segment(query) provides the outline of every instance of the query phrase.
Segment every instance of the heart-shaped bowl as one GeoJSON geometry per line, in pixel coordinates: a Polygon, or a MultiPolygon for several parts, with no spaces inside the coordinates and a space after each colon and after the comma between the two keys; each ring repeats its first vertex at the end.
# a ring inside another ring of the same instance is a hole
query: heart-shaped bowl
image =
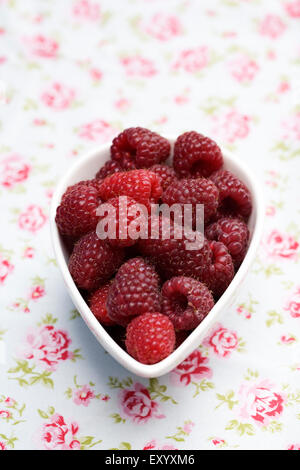
{"type": "MultiPolygon", "coordinates": [[[[158,377],[167,373],[178,365],[194,350],[198,347],[208,331],[220,317],[225,315],[227,310],[234,302],[241,285],[254,259],[262,233],[264,214],[264,205],[262,192],[258,182],[258,178],[253,174],[247,166],[236,157],[228,152],[224,152],[224,167],[231,171],[247,185],[252,195],[253,209],[248,224],[250,232],[250,239],[247,253],[232,282],[203,321],[172,354],[157,364],[147,365],[138,362],[119,346],[96,319],[77,288],[68,269],[68,255],[57,228],[55,221],[56,210],[67,187],[81,180],[91,179],[105,162],[110,159],[110,144],[105,144],[85,155],[76,162],[62,179],[55,190],[52,201],[50,219],[53,246],[57,262],[67,288],[67,290],[79,312],[89,328],[106,351],[125,368],[141,377],[158,377]]],[[[174,138],[168,138],[173,152],[174,138]]]]}

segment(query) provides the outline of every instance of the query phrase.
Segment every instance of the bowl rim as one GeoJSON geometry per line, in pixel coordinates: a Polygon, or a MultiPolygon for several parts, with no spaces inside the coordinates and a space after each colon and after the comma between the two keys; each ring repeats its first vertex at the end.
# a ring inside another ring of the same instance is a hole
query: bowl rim
{"type": "MultiPolygon", "coordinates": [[[[223,151],[225,167],[227,163],[237,167],[242,174],[247,175],[247,187],[250,181],[253,209],[255,219],[252,236],[247,253],[237,273],[224,293],[214,306],[207,316],[179,347],[166,358],[156,364],[148,365],[138,362],[119,346],[94,316],[76,286],[71,276],[64,256],[62,242],[55,221],[56,209],[60,202],[63,193],[69,184],[75,174],[88,162],[109,151],[111,143],[107,143],[99,146],[82,155],[69,169],[59,182],[53,194],[50,211],[50,224],[52,244],[57,262],[70,296],[84,321],[106,351],[112,355],[120,364],[131,372],[141,377],[159,377],[169,372],[179,364],[200,344],[203,337],[213,325],[219,313],[224,309],[239,287],[248,271],[253,261],[260,242],[263,228],[264,212],[264,199],[262,189],[252,170],[243,162],[228,151],[223,151]]],[[[165,136],[173,146],[176,138],[172,136],[165,136]]]]}

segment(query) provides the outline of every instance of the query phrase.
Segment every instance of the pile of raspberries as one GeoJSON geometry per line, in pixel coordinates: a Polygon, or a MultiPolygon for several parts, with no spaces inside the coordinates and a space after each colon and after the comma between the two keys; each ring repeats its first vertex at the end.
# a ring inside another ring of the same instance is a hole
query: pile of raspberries
{"type": "Polygon", "coordinates": [[[110,159],[99,170],[93,179],[79,182],[67,188],[57,209],[56,220],[59,231],[70,254],[69,271],[94,315],[120,346],[141,363],[154,364],[169,356],[203,320],[230,283],[246,254],[249,236],[247,222],[252,210],[251,194],[245,184],[236,176],[223,168],[223,158],[221,150],[213,140],[194,131],[184,133],[177,138],[174,147],[172,167],[165,163],[172,151],[168,140],[147,129],[137,127],[126,129],[113,140],[110,152],[110,159]],[[119,199],[122,195],[127,197],[129,206],[140,202],[150,208],[152,203],[204,205],[205,239],[201,249],[186,250],[186,239],[175,237],[180,226],[171,219],[170,238],[163,237],[163,224],[160,216],[157,238],[135,239],[118,236],[118,225],[115,239],[100,240],[95,231],[100,218],[96,212],[100,204],[110,202],[124,221],[132,222],[132,215],[120,212],[119,199]]]}

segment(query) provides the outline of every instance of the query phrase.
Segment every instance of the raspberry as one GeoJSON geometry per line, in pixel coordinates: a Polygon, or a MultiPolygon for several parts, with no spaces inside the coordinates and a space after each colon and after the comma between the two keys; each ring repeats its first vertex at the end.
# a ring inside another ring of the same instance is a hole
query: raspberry
{"type": "Polygon", "coordinates": [[[91,290],[97,289],[102,284],[108,281],[121,264],[124,258],[124,251],[121,249],[112,249],[106,241],[100,240],[95,232],[91,232],[80,239],[76,244],[69,260],[69,270],[74,281],[80,289],[91,290]]]}
{"type": "Polygon", "coordinates": [[[227,248],[233,260],[235,268],[238,268],[244,258],[247,251],[248,242],[249,238],[249,230],[246,224],[241,220],[235,218],[223,217],[217,221],[207,227],[206,231],[206,235],[209,240],[215,240],[223,243],[227,248]]]}
{"type": "Polygon", "coordinates": [[[173,168],[167,165],[163,164],[157,164],[150,167],[149,170],[154,173],[158,175],[161,179],[161,185],[163,189],[164,192],[168,186],[174,181],[177,179],[176,174],[173,168]]]}
{"type": "MultiPolygon", "coordinates": [[[[171,220],[170,223],[170,235],[168,232],[169,219],[166,219],[166,229],[163,222],[163,217],[160,217],[158,227],[156,227],[158,238],[151,237],[151,225],[156,225],[149,217],[149,235],[148,239],[142,239],[138,241],[138,247],[144,256],[150,257],[164,279],[168,279],[173,276],[192,276],[201,280],[204,272],[207,267],[211,262],[212,254],[207,240],[205,240],[201,248],[190,250],[187,249],[187,242],[189,242],[184,233],[182,235],[182,228],[171,220]]],[[[195,232],[190,233],[195,235],[195,232]]]]}
{"type": "Polygon", "coordinates": [[[95,214],[100,202],[98,191],[93,186],[82,184],[77,184],[77,187],[65,194],[60,204],[57,209],[56,216],[56,223],[61,234],[71,237],[78,238],[96,228],[98,220],[98,216],[95,214]]]}
{"type": "Polygon", "coordinates": [[[251,214],[252,206],[251,194],[245,184],[238,178],[228,170],[219,170],[210,177],[219,190],[219,200],[220,198],[219,210],[224,216],[229,215],[234,217],[241,215],[246,221],[251,214]]]}
{"type": "Polygon", "coordinates": [[[209,138],[202,135],[194,131],[187,132],[178,137],[175,143],[174,150],[173,166],[178,176],[182,178],[195,177],[207,177],[212,173],[222,167],[223,163],[223,158],[221,150],[215,142],[209,138]]]}
{"type": "Polygon", "coordinates": [[[111,148],[111,156],[113,160],[119,163],[122,168],[128,170],[138,168],[148,168],[156,163],[160,163],[166,160],[170,154],[170,145],[168,140],[149,130],[139,127],[134,128],[128,128],[114,138],[111,148]]]}
{"type": "Polygon", "coordinates": [[[148,312],[155,312],[160,310],[160,306],[159,277],[152,265],[140,257],[131,259],[122,265],[117,274],[109,290],[107,302],[108,315],[112,320],[125,327],[130,321],[132,317],[148,312]]]}
{"type": "Polygon", "coordinates": [[[145,313],[133,319],[126,329],[126,343],[127,352],[137,360],[142,363],[147,364],[154,364],[169,356],[173,352],[175,345],[175,333],[173,325],[167,316],[157,312],[152,313],[145,313]]]}
{"type": "Polygon", "coordinates": [[[100,168],[96,174],[95,178],[99,180],[102,180],[111,175],[117,172],[119,172],[123,171],[123,170],[120,165],[116,162],[111,160],[109,160],[100,168]]]}
{"type": "Polygon", "coordinates": [[[160,184],[160,178],[153,173],[147,170],[132,170],[132,171],[117,173],[107,177],[102,183],[99,190],[100,197],[105,201],[111,198],[124,195],[133,198],[138,202],[147,206],[148,207],[151,202],[157,202],[162,194],[162,188],[160,184]]]}
{"type": "Polygon", "coordinates": [[[92,293],[89,299],[89,305],[92,312],[100,323],[107,326],[111,326],[115,324],[108,316],[106,304],[110,283],[106,283],[98,289],[92,293]]]}
{"type": "Polygon", "coordinates": [[[164,284],[162,288],[162,313],[168,316],[172,322],[176,330],[190,330],[197,327],[207,315],[214,305],[214,301],[212,296],[206,285],[192,278],[183,276],[173,277],[173,278],[166,282],[164,284]]]}
{"type": "MultiPolygon", "coordinates": [[[[108,237],[107,239],[110,245],[114,247],[128,247],[134,245],[147,224],[148,215],[141,211],[136,201],[132,198],[125,196],[120,196],[108,200],[107,203],[111,205],[115,209],[115,213],[108,214],[106,210],[103,216],[99,216],[99,221],[103,220],[103,224],[111,224],[114,230],[110,234],[108,231],[108,237]]],[[[97,228],[98,231],[99,224],[97,228]]]]}
{"type": "Polygon", "coordinates": [[[209,244],[213,254],[213,259],[212,263],[205,272],[204,275],[203,281],[208,287],[216,298],[220,297],[226,289],[230,283],[234,276],[234,267],[232,259],[226,247],[223,243],[213,241],[209,244]]]}
{"type": "Polygon", "coordinates": [[[204,204],[204,222],[208,222],[216,212],[218,205],[219,192],[215,185],[210,181],[204,178],[198,178],[196,179],[186,179],[178,180],[169,185],[169,186],[163,194],[162,199],[163,202],[169,205],[176,204],[181,204],[182,206],[186,204],[192,204],[193,208],[193,226],[195,229],[196,217],[196,204],[204,204]]]}
{"type": "Polygon", "coordinates": [[[62,196],[61,201],[63,201],[67,195],[69,195],[74,189],[78,189],[82,186],[86,186],[93,187],[98,191],[101,183],[99,181],[94,178],[95,179],[87,180],[83,180],[70,186],[68,186],[66,190],[62,196]]]}

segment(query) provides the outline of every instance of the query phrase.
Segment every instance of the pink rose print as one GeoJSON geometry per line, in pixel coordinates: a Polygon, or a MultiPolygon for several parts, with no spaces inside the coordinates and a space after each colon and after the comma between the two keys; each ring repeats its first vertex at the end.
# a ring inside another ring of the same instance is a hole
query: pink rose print
{"type": "Polygon", "coordinates": [[[45,293],[45,289],[41,286],[38,285],[33,288],[32,289],[30,293],[30,300],[36,300],[44,296],[46,292],[45,293]]]}
{"type": "Polygon", "coordinates": [[[124,68],[126,75],[130,77],[142,77],[147,78],[151,77],[157,73],[154,63],[150,60],[138,55],[134,56],[129,56],[121,58],[121,64],[124,68]]]}
{"type": "Polygon", "coordinates": [[[225,444],[225,440],[220,438],[213,438],[211,441],[213,445],[217,447],[217,446],[221,446],[225,444]]]}
{"type": "Polygon", "coordinates": [[[300,316],[300,286],[292,295],[284,308],[293,318],[299,318],[300,316]]]}
{"type": "Polygon", "coordinates": [[[150,20],[147,24],[142,25],[142,29],[148,34],[153,37],[161,41],[166,41],[172,38],[181,34],[182,28],[179,19],[176,17],[171,15],[167,15],[160,13],[156,13],[150,20]]]}
{"type": "Polygon", "coordinates": [[[152,400],[149,392],[147,388],[143,385],[137,382],[132,388],[128,389],[124,389],[120,391],[119,396],[121,410],[123,415],[131,419],[133,422],[141,424],[141,423],[145,423],[152,418],[160,419],[165,418],[165,415],[161,414],[159,410],[159,405],[156,401],[152,400]]]}
{"type": "Polygon", "coordinates": [[[160,444],[154,439],[148,442],[147,442],[143,448],[143,450],[153,450],[151,449],[160,450],[178,450],[177,448],[169,444],[160,444]]]}
{"type": "Polygon", "coordinates": [[[90,71],[89,71],[92,78],[95,82],[99,82],[102,78],[103,74],[102,73],[99,69],[95,68],[91,68],[90,71]]]}
{"type": "Polygon", "coordinates": [[[78,18],[80,19],[92,21],[96,21],[100,19],[100,7],[97,3],[89,1],[90,0],[78,0],[73,7],[73,15],[78,18]]]}
{"type": "Polygon", "coordinates": [[[0,451],[3,451],[7,449],[5,443],[1,441],[0,442],[0,451]]]}
{"type": "Polygon", "coordinates": [[[300,443],[293,443],[295,444],[290,444],[287,448],[287,450],[300,450],[300,443]]]}
{"type": "Polygon", "coordinates": [[[268,254],[271,258],[278,259],[295,259],[298,253],[299,243],[290,235],[279,232],[277,229],[273,229],[267,237],[265,241],[265,248],[268,254]]]}
{"type": "Polygon", "coordinates": [[[284,128],[284,133],[283,137],[285,138],[289,138],[297,140],[300,140],[300,112],[296,112],[295,115],[288,120],[285,120],[282,124],[283,130],[284,128]]]}
{"type": "Polygon", "coordinates": [[[300,0],[297,0],[293,2],[289,2],[285,4],[285,9],[289,16],[293,17],[294,18],[300,18],[300,0]]]}
{"type": "Polygon", "coordinates": [[[203,345],[207,347],[211,347],[216,354],[221,357],[228,357],[231,353],[233,351],[237,349],[239,343],[238,338],[236,332],[235,332],[223,327],[222,325],[218,323],[214,327],[211,331],[209,335],[203,340],[203,345]]]}
{"type": "Polygon", "coordinates": [[[59,47],[58,43],[56,41],[46,37],[42,35],[38,35],[26,40],[31,52],[35,56],[45,58],[56,58],[59,47]]]}
{"type": "Polygon", "coordinates": [[[19,215],[18,224],[20,229],[28,231],[34,233],[41,229],[47,221],[47,217],[43,211],[42,208],[36,205],[32,204],[33,205],[28,206],[24,212],[19,215]]]}
{"type": "Polygon", "coordinates": [[[1,418],[3,419],[7,419],[11,416],[10,412],[9,412],[6,410],[0,410],[0,420],[1,418]]]}
{"type": "Polygon", "coordinates": [[[274,206],[271,205],[267,206],[266,211],[266,213],[265,211],[266,215],[271,217],[275,215],[276,213],[276,208],[274,206]]]}
{"type": "Polygon", "coordinates": [[[67,422],[61,415],[57,414],[52,415],[48,421],[49,422],[44,423],[40,432],[39,433],[39,439],[45,449],[50,450],[80,450],[80,443],[76,436],[78,432],[79,428],[78,424],[75,422],[67,422]]]}
{"type": "Polygon", "coordinates": [[[0,253],[0,285],[2,285],[9,274],[13,271],[14,267],[10,262],[9,260],[2,257],[0,253]]]}
{"type": "Polygon", "coordinates": [[[247,115],[244,115],[233,109],[224,114],[223,116],[213,116],[214,125],[212,133],[218,135],[222,139],[228,143],[234,143],[238,139],[243,139],[247,137],[250,131],[249,123],[250,119],[247,115]]]}
{"type": "Polygon", "coordinates": [[[259,29],[260,34],[267,36],[270,38],[275,39],[277,38],[285,31],[286,27],[285,23],[283,22],[279,16],[271,14],[269,14],[264,17],[264,19],[260,22],[259,29]]]}
{"type": "Polygon", "coordinates": [[[190,73],[195,73],[200,71],[208,65],[209,61],[209,52],[207,46],[201,46],[196,48],[183,50],[179,55],[177,59],[172,66],[173,70],[178,70],[182,69],[190,73]]]}
{"type": "Polygon", "coordinates": [[[50,86],[50,88],[41,95],[41,99],[46,106],[56,111],[66,110],[71,106],[74,100],[76,94],[74,90],[60,83],[56,82],[50,86]]]}
{"type": "Polygon", "coordinates": [[[241,305],[237,307],[237,313],[245,316],[246,319],[250,319],[252,315],[250,311],[242,305],[241,305]]]}
{"type": "Polygon", "coordinates": [[[256,62],[245,55],[239,55],[228,64],[231,75],[239,82],[241,83],[245,82],[249,82],[253,80],[259,70],[259,67],[256,62]]]}
{"type": "Polygon", "coordinates": [[[283,413],[285,398],[282,393],[280,393],[274,390],[274,386],[267,380],[263,380],[261,381],[250,385],[246,384],[242,385],[239,392],[241,406],[239,410],[239,414],[241,418],[246,420],[250,418],[258,425],[268,425],[269,421],[276,419],[283,413]]]}
{"type": "Polygon", "coordinates": [[[110,124],[105,121],[100,119],[97,119],[89,123],[82,125],[78,130],[78,134],[81,138],[92,141],[96,141],[100,143],[104,143],[110,141],[117,131],[110,124]]]}
{"type": "Polygon", "coordinates": [[[34,257],[35,251],[33,247],[26,247],[24,250],[23,254],[23,258],[33,259],[32,258],[34,257]]]}
{"type": "Polygon", "coordinates": [[[76,405],[82,405],[87,407],[95,396],[94,392],[86,385],[84,385],[84,386],[78,389],[74,390],[73,395],[73,400],[76,405]]]}
{"type": "Polygon", "coordinates": [[[25,347],[21,353],[21,356],[29,360],[33,360],[39,363],[46,369],[50,371],[54,371],[60,362],[72,358],[72,353],[68,350],[71,340],[66,331],[57,329],[52,325],[43,325],[41,327],[29,330],[28,335],[27,333],[25,347]]]}
{"type": "Polygon", "coordinates": [[[283,344],[290,345],[288,344],[293,344],[296,340],[296,338],[290,335],[286,336],[288,335],[282,335],[280,339],[281,343],[283,344]]]}
{"type": "Polygon", "coordinates": [[[8,407],[12,407],[16,404],[16,400],[12,399],[14,398],[8,397],[4,400],[5,405],[8,407]]]}
{"type": "Polygon", "coordinates": [[[12,188],[18,184],[25,181],[28,177],[31,170],[31,166],[24,162],[20,156],[13,154],[3,159],[0,163],[0,184],[7,188],[12,188]]]}
{"type": "Polygon", "coordinates": [[[189,356],[171,372],[171,380],[174,385],[187,386],[193,381],[198,381],[203,378],[210,378],[212,375],[212,370],[204,365],[208,363],[207,357],[203,356],[199,350],[196,350],[189,356]]]}

